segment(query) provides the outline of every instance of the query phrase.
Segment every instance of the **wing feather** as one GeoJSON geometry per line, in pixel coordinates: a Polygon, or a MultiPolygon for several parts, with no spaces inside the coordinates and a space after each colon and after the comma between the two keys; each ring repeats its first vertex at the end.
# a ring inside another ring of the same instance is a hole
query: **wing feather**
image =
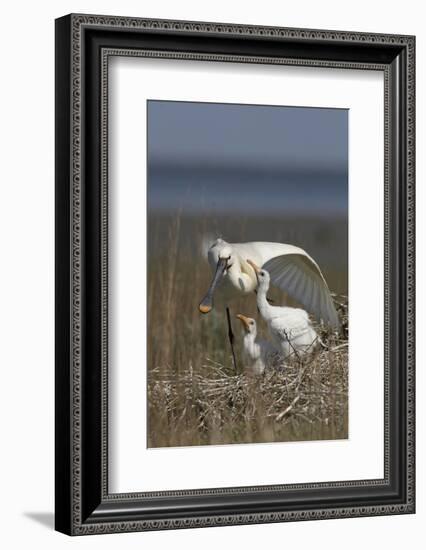
{"type": "Polygon", "coordinates": [[[295,249],[297,252],[292,251],[286,254],[281,254],[266,261],[263,266],[270,274],[272,284],[277,287],[286,292],[301,304],[320,321],[321,320],[335,328],[339,326],[338,316],[336,311],[326,282],[318,266],[314,260],[301,249],[295,249]]]}
{"type": "Polygon", "coordinates": [[[311,303],[313,299],[314,291],[314,284],[311,279],[307,279],[308,281],[306,295],[306,299],[307,303],[311,303]]]}
{"type": "Polygon", "coordinates": [[[286,284],[290,292],[293,292],[296,283],[297,275],[297,267],[294,265],[290,265],[288,270],[287,270],[285,274],[278,275],[276,279],[280,281],[280,284],[286,284]]]}
{"type": "Polygon", "coordinates": [[[297,271],[297,275],[295,281],[294,292],[295,296],[305,296],[304,289],[305,287],[304,282],[306,281],[306,277],[304,277],[302,272],[301,271],[297,271]]]}

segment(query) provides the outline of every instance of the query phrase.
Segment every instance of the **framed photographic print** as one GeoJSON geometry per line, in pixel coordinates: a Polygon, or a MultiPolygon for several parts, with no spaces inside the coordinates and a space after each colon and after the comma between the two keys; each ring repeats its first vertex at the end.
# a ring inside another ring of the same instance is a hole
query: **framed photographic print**
{"type": "Polygon", "coordinates": [[[414,221],[415,41],[413,36],[388,35],[72,14],[56,20],[56,529],[70,535],[414,513],[414,221]]]}

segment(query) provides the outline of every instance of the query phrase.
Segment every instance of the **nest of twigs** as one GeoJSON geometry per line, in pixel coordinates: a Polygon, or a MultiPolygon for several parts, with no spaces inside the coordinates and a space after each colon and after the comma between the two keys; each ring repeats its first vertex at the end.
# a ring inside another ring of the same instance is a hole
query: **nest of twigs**
{"type": "Polygon", "coordinates": [[[348,434],[348,353],[347,330],[347,304],[342,300],[338,304],[344,329],[339,335],[323,329],[320,334],[325,346],[320,346],[310,354],[303,357],[294,357],[256,377],[245,370],[236,374],[231,368],[208,359],[198,369],[190,365],[185,371],[178,373],[172,368],[156,368],[150,371],[148,382],[148,446],[153,447],[265,442],[347,438],[348,434]]]}

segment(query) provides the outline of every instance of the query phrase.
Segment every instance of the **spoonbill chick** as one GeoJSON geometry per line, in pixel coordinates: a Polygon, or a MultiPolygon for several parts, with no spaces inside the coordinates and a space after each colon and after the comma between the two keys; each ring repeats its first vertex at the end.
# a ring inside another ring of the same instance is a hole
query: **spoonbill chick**
{"type": "Polygon", "coordinates": [[[256,321],[252,318],[247,317],[241,314],[235,316],[241,321],[244,331],[243,344],[244,354],[249,362],[250,370],[253,374],[262,375],[266,367],[272,367],[279,356],[279,353],[277,349],[272,343],[257,337],[257,326],[256,321]]]}
{"type": "Polygon", "coordinates": [[[262,318],[266,321],[271,336],[284,359],[292,355],[298,356],[313,351],[316,343],[321,343],[318,335],[312,326],[308,314],[305,310],[297,308],[270,305],[266,298],[270,283],[270,275],[266,269],[262,269],[250,260],[246,260],[253,268],[258,278],[257,301],[258,308],[262,318]]]}

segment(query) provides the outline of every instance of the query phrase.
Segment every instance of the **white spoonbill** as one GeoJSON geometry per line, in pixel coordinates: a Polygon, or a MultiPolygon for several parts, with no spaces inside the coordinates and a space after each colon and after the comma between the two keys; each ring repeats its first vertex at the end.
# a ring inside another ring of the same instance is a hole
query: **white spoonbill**
{"type": "Polygon", "coordinates": [[[216,239],[208,250],[208,260],[214,274],[213,279],[207,293],[200,303],[199,308],[202,313],[209,313],[213,306],[213,300],[215,289],[220,286],[220,291],[228,301],[239,294],[249,294],[257,289],[257,278],[254,270],[247,260],[249,258],[269,272],[272,284],[286,292],[319,320],[337,329],[339,324],[336,310],[326,282],[317,263],[302,249],[292,245],[270,242],[228,243],[221,239],[216,239]]]}
{"type": "Polygon", "coordinates": [[[247,317],[241,314],[235,315],[242,323],[244,332],[243,343],[244,354],[250,363],[250,370],[253,374],[260,375],[264,372],[265,368],[274,366],[274,362],[279,358],[279,353],[277,348],[272,343],[257,337],[257,326],[256,321],[252,318],[247,317]]]}
{"type": "Polygon", "coordinates": [[[316,343],[320,343],[320,339],[312,326],[306,311],[298,308],[275,306],[269,304],[266,298],[270,283],[270,276],[267,270],[259,268],[252,260],[247,261],[252,266],[256,273],[258,278],[257,303],[259,311],[263,319],[267,322],[269,331],[271,336],[284,358],[293,354],[298,355],[313,351],[316,343]]]}

